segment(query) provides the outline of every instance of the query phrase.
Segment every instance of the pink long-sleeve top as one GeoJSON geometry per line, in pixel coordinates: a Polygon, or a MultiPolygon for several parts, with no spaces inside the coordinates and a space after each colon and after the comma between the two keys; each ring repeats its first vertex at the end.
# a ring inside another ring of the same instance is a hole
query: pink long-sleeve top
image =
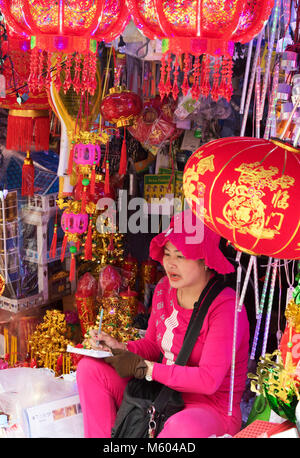
{"type": "MultiPolygon", "coordinates": [[[[163,277],[155,288],[152,304],[152,308],[147,330],[144,339],[128,342],[128,350],[139,354],[146,359],[152,361],[157,361],[161,351],[164,356],[162,363],[154,363],[152,378],[182,393],[185,404],[195,404],[204,403],[209,404],[215,408],[223,415],[227,416],[229,403],[230,380],[233,344],[235,308],[235,291],[227,286],[217,297],[210,306],[198,338],[186,366],[179,366],[174,364],[183,342],[184,336],[193,310],[183,309],[177,302],[177,289],[171,287],[167,277],[163,277]]],[[[236,340],[233,409],[232,415],[236,421],[240,421],[240,410],[239,406],[246,382],[249,344],[249,325],[246,311],[244,307],[238,314],[238,322],[236,340]]]]}

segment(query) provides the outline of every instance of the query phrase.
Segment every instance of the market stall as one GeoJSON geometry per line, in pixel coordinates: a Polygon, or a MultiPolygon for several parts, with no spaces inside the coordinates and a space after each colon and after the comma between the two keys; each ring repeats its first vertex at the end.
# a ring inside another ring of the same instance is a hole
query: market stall
{"type": "Polygon", "coordinates": [[[241,401],[242,425],[236,437],[299,437],[300,366],[299,337],[300,297],[299,226],[300,140],[299,3],[294,0],[232,1],[216,0],[209,3],[193,1],[78,1],[0,0],[0,407],[0,437],[84,437],[82,410],[76,382],[77,365],[90,350],[89,331],[99,328],[122,343],[143,339],[148,326],[155,289],[165,274],[162,265],[149,257],[149,246],[154,236],[168,228],[171,218],[188,207],[201,222],[221,237],[220,250],[236,270],[226,278],[236,295],[228,399],[228,416],[232,415],[237,346],[237,331],[242,310],[246,310],[250,328],[248,375],[241,401]]]}

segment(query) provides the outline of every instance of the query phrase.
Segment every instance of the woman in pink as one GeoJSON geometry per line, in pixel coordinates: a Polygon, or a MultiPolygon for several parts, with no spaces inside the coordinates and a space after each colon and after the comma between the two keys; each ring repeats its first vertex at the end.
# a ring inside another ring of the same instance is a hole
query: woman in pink
{"type": "Polygon", "coordinates": [[[229,287],[225,288],[210,305],[198,338],[186,366],[179,366],[174,363],[182,345],[184,337],[195,303],[213,275],[223,275],[234,271],[233,267],[219,249],[220,237],[195,218],[189,209],[172,218],[169,228],[152,239],[150,246],[150,256],[163,264],[166,274],[157,285],[154,293],[151,313],[145,337],[139,340],[122,343],[102,332],[98,337],[96,332],[90,331],[90,341],[94,349],[111,349],[118,354],[106,360],[86,357],[82,358],[77,369],[77,381],[84,421],[85,437],[110,438],[117,410],[121,404],[124,390],[129,379],[134,375],[140,378],[141,374],[181,392],[185,405],[184,409],[168,419],[158,437],[163,438],[201,438],[236,434],[241,429],[241,418],[240,403],[245,386],[247,370],[249,337],[249,326],[245,307],[239,312],[236,347],[233,402],[231,415],[228,415],[235,308],[235,291],[229,287]],[[163,357],[162,363],[157,362],[162,351],[163,357]],[[133,369],[137,356],[139,355],[137,368],[133,369]],[[128,362],[128,357],[134,364],[124,365],[124,361],[128,362]]]}

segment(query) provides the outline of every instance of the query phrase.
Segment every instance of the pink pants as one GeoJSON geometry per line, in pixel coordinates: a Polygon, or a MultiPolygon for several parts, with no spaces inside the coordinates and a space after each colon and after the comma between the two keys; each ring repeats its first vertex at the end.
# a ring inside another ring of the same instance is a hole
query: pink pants
{"type": "MultiPolygon", "coordinates": [[[[114,423],[117,411],[122,401],[124,390],[129,379],[127,378],[121,378],[111,366],[103,361],[93,358],[85,357],[80,360],[77,369],[77,382],[84,423],[84,433],[86,438],[111,438],[111,429],[114,423]]],[[[226,434],[226,425],[224,420],[220,414],[214,409],[206,404],[188,405],[185,409],[170,417],[166,422],[158,438],[205,438],[213,435],[220,436],[226,434]]]]}

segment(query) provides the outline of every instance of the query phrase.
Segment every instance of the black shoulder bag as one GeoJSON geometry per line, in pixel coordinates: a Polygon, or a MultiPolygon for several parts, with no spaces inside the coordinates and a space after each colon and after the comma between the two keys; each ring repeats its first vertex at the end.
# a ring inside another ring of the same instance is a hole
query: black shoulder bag
{"type": "MultiPolygon", "coordinates": [[[[163,428],[165,421],[171,416],[183,409],[184,404],[181,393],[155,381],[150,382],[143,379],[132,378],[128,383],[125,389],[122,403],[117,413],[116,419],[112,431],[111,438],[155,438],[163,428]]],[[[213,301],[223,289],[227,286],[219,276],[214,276],[208,283],[200,295],[199,300],[195,303],[192,315],[185,335],[183,344],[175,362],[175,364],[184,366],[187,362],[191,352],[198,337],[209,307],[213,301]]]]}

